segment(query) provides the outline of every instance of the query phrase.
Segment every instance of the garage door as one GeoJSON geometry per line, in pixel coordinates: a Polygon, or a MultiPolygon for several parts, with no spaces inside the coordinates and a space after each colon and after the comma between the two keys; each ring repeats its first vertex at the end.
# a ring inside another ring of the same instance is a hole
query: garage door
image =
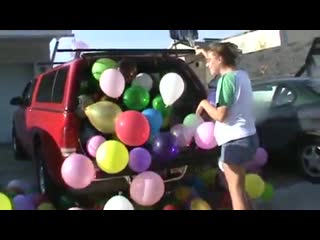
{"type": "Polygon", "coordinates": [[[10,99],[16,96],[21,96],[23,90],[26,84],[32,79],[34,75],[33,68],[33,64],[0,64],[0,143],[7,143],[11,142],[11,131],[12,115],[16,107],[11,105],[10,104],[10,99]]]}

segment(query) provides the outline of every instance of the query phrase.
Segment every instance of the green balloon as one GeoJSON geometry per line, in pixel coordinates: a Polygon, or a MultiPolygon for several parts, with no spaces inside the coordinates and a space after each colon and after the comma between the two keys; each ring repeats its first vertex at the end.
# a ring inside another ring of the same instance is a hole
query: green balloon
{"type": "Polygon", "coordinates": [[[70,197],[63,195],[65,196],[61,196],[61,198],[59,200],[59,205],[64,209],[68,209],[72,207],[74,207],[75,203],[70,197]]]}
{"type": "Polygon", "coordinates": [[[267,183],[265,184],[265,188],[264,192],[261,197],[262,200],[267,201],[271,200],[274,194],[274,190],[273,186],[269,183],[267,183]]]}
{"type": "Polygon", "coordinates": [[[161,113],[164,118],[170,115],[172,108],[173,107],[166,107],[164,103],[163,99],[160,95],[156,97],[155,97],[152,102],[152,104],[153,108],[161,112],[161,113]]]}
{"type": "Polygon", "coordinates": [[[99,81],[102,73],[106,70],[109,69],[115,69],[119,67],[118,63],[111,59],[107,58],[102,58],[100,59],[99,59],[93,64],[92,69],[92,73],[95,79],[99,81]]]}
{"type": "Polygon", "coordinates": [[[150,101],[150,97],[149,93],[145,88],[138,86],[132,86],[125,91],[123,99],[124,103],[129,109],[134,110],[141,110],[147,107],[150,101]]]}

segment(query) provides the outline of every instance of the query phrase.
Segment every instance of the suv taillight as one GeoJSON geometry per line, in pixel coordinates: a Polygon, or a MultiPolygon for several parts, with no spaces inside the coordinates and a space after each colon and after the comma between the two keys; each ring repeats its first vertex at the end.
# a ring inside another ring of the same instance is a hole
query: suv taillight
{"type": "Polygon", "coordinates": [[[67,125],[68,126],[64,126],[62,130],[61,141],[61,152],[63,157],[67,157],[73,153],[75,153],[77,149],[78,145],[78,135],[77,128],[67,125]]]}

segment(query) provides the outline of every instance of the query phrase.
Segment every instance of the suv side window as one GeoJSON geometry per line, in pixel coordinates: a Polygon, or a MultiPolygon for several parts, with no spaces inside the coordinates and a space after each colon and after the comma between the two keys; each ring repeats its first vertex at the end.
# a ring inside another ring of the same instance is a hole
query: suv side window
{"type": "Polygon", "coordinates": [[[61,103],[63,101],[64,93],[64,89],[66,81],[69,68],[65,67],[58,70],[59,71],[54,71],[47,74],[42,78],[39,88],[37,96],[37,102],[57,103],[61,103]]]}
{"type": "Polygon", "coordinates": [[[32,80],[28,83],[23,91],[22,95],[22,99],[24,103],[24,105],[28,106],[30,105],[34,90],[35,84],[37,79],[34,79],[32,80]]]}

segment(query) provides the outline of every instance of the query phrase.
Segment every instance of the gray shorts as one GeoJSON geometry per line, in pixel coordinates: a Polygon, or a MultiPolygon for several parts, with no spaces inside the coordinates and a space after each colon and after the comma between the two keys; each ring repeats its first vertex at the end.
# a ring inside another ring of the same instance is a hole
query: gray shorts
{"type": "Polygon", "coordinates": [[[230,164],[238,165],[242,165],[247,162],[253,160],[254,157],[257,149],[259,146],[259,140],[257,134],[254,134],[254,135],[235,140],[226,143],[221,146],[221,155],[219,160],[219,164],[225,163],[230,164]]]}

